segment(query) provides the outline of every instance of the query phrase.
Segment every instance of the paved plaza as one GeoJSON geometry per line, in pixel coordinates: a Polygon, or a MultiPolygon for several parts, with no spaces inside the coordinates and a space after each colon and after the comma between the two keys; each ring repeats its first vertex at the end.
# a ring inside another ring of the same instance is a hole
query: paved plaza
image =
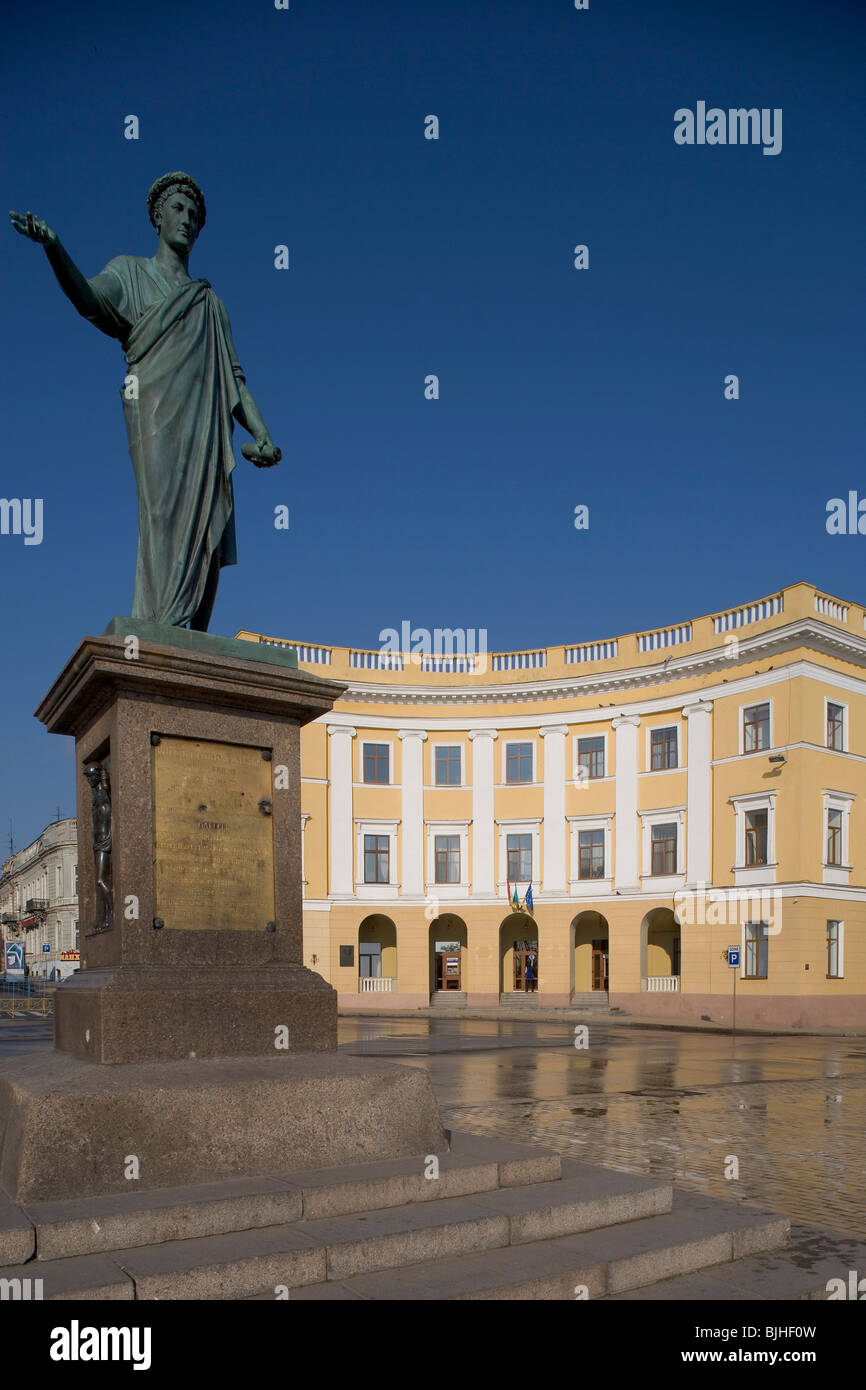
{"type": "MultiPolygon", "coordinates": [[[[757,1204],[790,1216],[793,1222],[814,1225],[845,1235],[866,1238],[866,1038],[758,1037],[643,1029],[590,1021],[586,1049],[574,1047],[574,1024],[562,1022],[432,1019],[344,1018],[340,1020],[340,1047],[350,1055],[386,1058],[428,1070],[447,1125],[453,1129],[547,1145],[564,1155],[631,1173],[671,1180],[693,1191],[757,1204]],[[724,1178],[732,1155],[739,1160],[738,1180],[724,1178]]],[[[52,1047],[51,1022],[0,1022],[0,1058],[52,1047]]]]}
{"type": "Polygon", "coordinates": [[[820,1226],[838,1233],[866,1237],[866,1038],[759,1037],[649,1030],[590,1021],[587,1049],[575,1049],[573,1023],[343,1018],[340,1025],[341,1045],[354,1055],[380,1056],[429,1069],[446,1125],[491,1136],[543,1143],[570,1157],[674,1182],[701,1193],[754,1203],[790,1216],[794,1222],[820,1226]],[[739,1159],[738,1180],[724,1178],[730,1155],[739,1159]]]}

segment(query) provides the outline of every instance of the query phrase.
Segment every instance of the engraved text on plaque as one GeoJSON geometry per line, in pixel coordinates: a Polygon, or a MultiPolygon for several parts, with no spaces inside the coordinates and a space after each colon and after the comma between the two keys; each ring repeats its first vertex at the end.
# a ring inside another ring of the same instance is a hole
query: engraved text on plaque
{"type": "Polygon", "coordinates": [[[259,748],[163,735],[152,740],[154,811],[153,850],[156,918],[161,919],[166,929],[263,931],[275,917],[274,854],[271,767],[259,748]]]}

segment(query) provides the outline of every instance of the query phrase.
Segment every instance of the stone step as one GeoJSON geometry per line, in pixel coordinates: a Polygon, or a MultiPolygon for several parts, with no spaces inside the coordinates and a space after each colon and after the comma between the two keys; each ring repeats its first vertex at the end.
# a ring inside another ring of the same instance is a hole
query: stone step
{"type": "Polygon", "coordinates": [[[467,1003],[467,996],[465,992],[459,991],[436,991],[431,996],[430,1005],[435,1008],[444,1007],[461,1007],[465,1008],[467,1003]]]}
{"type": "Polygon", "coordinates": [[[559,1180],[502,1188],[469,1196],[449,1197],[339,1217],[327,1217],[199,1238],[191,1238],[70,1259],[31,1262],[3,1271],[9,1278],[38,1273],[44,1284],[43,1298],[103,1296],[95,1290],[106,1287],[105,1261],[133,1285],[136,1299],[238,1299],[277,1288],[291,1290],[386,1269],[390,1271],[511,1245],[532,1248],[533,1243],[618,1222],[633,1222],[671,1208],[672,1188],[667,1184],[567,1161],[568,1175],[559,1180]],[[89,1267],[93,1267],[93,1291],[88,1295],[89,1267]]]}
{"type": "MultiPolygon", "coordinates": [[[[850,1299],[853,1287],[866,1273],[866,1243],[813,1228],[793,1226],[788,1244],[779,1250],[751,1256],[734,1262],[650,1284],[626,1294],[611,1295],[610,1302],[624,1299],[654,1301],[759,1301],[828,1300],[832,1291],[836,1297],[850,1299]],[[843,1287],[829,1285],[831,1280],[841,1280],[843,1287]]],[[[866,1291],[865,1285],[856,1296],[859,1300],[866,1291]]]]}
{"type": "Polygon", "coordinates": [[[654,1283],[662,1278],[724,1264],[727,1268],[758,1251],[774,1250],[784,1245],[789,1231],[789,1220],[737,1203],[708,1199],[678,1190],[670,1213],[579,1234],[437,1260],[402,1269],[373,1272],[325,1284],[311,1285],[290,1291],[289,1298],[306,1301],[323,1299],[410,1300],[574,1300],[579,1294],[596,1300],[654,1283]]]}
{"type": "Polygon", "coordinates": [[[37,1260],[45,1261],[292,1223],[494,1191],[531,1183],[554,1182],[562,1176],[560,1155],[545,1148],[453,1133],[450,1152],[437,1155],[438,1178],[424,1176],[432,1168],[424,1155],[264,1178],[245,1178],[179,1188],[136,1191],[96,1198],[27,1204],[21,1208],[0,1201],[0,1264],[20,1264],[31,1257],[35,1245],[37,1260]]]}

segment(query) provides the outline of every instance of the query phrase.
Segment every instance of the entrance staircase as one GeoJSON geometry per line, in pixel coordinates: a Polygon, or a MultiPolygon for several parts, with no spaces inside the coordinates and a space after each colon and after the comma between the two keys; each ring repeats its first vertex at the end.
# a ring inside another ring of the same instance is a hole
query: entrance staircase
{"type": "Polygon", "coordinates": [[[808,1231],[789,1240],[789,1220],[736,1202],[716,1200],[674,1189],[671,1184],[562,1159],[550,1150],[459,1133],[446,1154],[426,1155],[325,1170],[226,1181],[210,1185],[17,1207],[0,1199],[0,1272],[4,1280],[42,1280],[42,1298],[92,1300],[560,1300],[618,1298],[826,1298],[826,1280],[866,1266],[866,1246],[808,1231]]]}
{"type": "Polygon", "coordinates": [[[432,993],[430,1003],[432,1008],[465,1008],[467,1003],[467,996],[465,991],[439,990],[432,993]]]}

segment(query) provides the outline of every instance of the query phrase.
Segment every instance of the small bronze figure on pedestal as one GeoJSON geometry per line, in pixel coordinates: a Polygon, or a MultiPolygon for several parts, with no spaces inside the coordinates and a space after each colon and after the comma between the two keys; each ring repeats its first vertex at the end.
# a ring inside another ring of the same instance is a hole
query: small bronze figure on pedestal
{"type": "Polygon", "coordinates": [[[93,930],[99,932],[113,929],[113,900],[111,856],[112,846],[110,784],[107,771],[101,763],[91,762],[84,766],[84,775],[92,789],[92,823],[94,866],[98,911],[97,921],[93,924],[93,930]]]}

